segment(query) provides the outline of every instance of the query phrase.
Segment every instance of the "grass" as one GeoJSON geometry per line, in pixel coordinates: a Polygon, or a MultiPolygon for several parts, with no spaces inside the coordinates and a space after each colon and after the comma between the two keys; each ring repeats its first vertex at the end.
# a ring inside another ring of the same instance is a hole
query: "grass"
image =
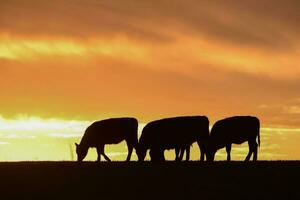
{"type": "Polygon", "coordinates": [[[0,163],[0,186],[1,192],[0,196],[4,199],[93,199],[152,199],[156,200],[161,199],[300,199],[300,191],[299,187],[300,175],[300,161],[260,161],[256,163],[232,162],[215,162],[212,164],[197,162],[184,162],[178,163],[174,162],[158,163],[142,162],[144,163],[132,162],[127,163],[123,162],[104,162],[100,163],[90,162],[79,163],[71,162],[7,162],[0,163]]]}

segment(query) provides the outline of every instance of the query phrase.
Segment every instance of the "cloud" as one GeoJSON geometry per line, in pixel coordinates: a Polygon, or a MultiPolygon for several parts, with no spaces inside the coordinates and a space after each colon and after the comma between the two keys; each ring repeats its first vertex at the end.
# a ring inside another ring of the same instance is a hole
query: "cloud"
{"type": "MultiPolygon", "coordinates": [[[[38,137],[47,138],[45,137],[62,138],[75,138],[77,139],[82,137],[86,128],[94,121],[72,120],[68,120],[56,118],[44,118],[24,115],[20,115],[13,118],[5,118],[0,115],[0,137],[7,139],[35,139],[38,137]]],[[[141,122],[140,121],[138,129],[138,134],[140,135],[143,127],[145,126],[145,123],[141,122]]],[[[4,141],[0,141],[0,145],[2,144],[6,144],[4,141]]],[[[106,117],[102,117],[97,120],[101,120],[106,117]]]]}
{"type": "Polygon", "coordinates": [[[110,56],[117,60],[124,59],[134,62],[141,61],[140,66],[159,69],[164,68],[178,70],[182,73],[194,74],[197,69],[210,66],[255,74],[261,74],[282,79],[297,79],[300,73],[299,63],[300,47],[298,22],[300,18],[297,8],[299,4],[296,0],[289,0],[283,3],[279,0],[271,1],[264,0],[260,2],[231,0],[225,3],[219,0],[207,1],[167,1],[136,1],[126,2],[118,0],[112,1],[68,1],[27,1],[13,0],[1,2],[0,27],[0,57],[7,59],[41,58],[45,56],[66,56],[84,59],[106,58],[110,56]]]}
{"type": "Polygon", "coordinates": [[[275,49],[280,51],[283,49],[293,48],[300,30],[297,25],[300,18],[298,8],[300,3],[294,0],[290,0],[283,2],[279,0],[272,1],[264,0],[258,3],[250,0],[244,1],[230,0],[225,3],[219,0],[209,1],[196,1],[192,0],[184,1],[150,1],[136,1],[126,2],[118,0],[112,1],[62,1],[52,1],[48,2],[32,1],[25,1],[14,0],[12,1],[1,2],[1,19],[0,23],[2,31],[6,31],[31,35],[59,35],[77,37],[93,37],[99,35],[106,37],[113,37],[120,34],[124,34],[130,37],[144,40],[145,39],[159,42],[175,40],[169,32],[178,31],[185,33],[189,33],[193,32],[197,35],[220,40],[225,40],[240,45],[260,46],[268,48],[270,50],[275,49]]]}
{"type": "Polygon", "coordinates": [[[300,106],[294,106],[296,105],[292,106],[291,106],[287,108],[287,112],[291,114],[300,114],[300,106]]]}
{"type": "Polygon", "coordinates": [[[298,23],[297,1],[288,0],[283,5],[282,1],[263,1],[259,3],[251,1],[227,1],[226,4],[216,0],[208,2],[204,1],[133,1],[129,2],[119,1],[26,1],[13,0],[1,2],[0,27],[0,55],[6,59],[0,59],[1,66],[0,95],[3,115],[13,116],[17,113],[30,113],[37,116],[48,117],[54,116],[66,118],[93,119],[101,116],[134,115],[146,120],[156,116],[160,117],[172,115],[205,113],[215,119],[235,114],[251,114],[260,116],[266,124],[299,125],[299,120],[291,119],[291,113],[284,113],[282,106],[286,105],[291,106],[295,105],[285,101],[299,97],[298,77],[300,73],[298,40],[296,36],[299,32],[298,23]],[[258,105],[269,105],[262,108],[258,105]]]}
{"type": "Polygon", "coordinates": [[[82,135],[84,128],[89,124],[85,121],[66,120],[58,119],[43,119],[39,117],[29,117],[25,115],[23,116],[19,115],[19,116],[11,119],[0,116],[0,134],[2,138],[11,139],[25,139],[23,138],[32,139],[39,137],[52,136],[58,132],[64,136],[69,137],[69,134],[73,136],[75,134],[82,135]]]}
{"type": "Polygon", "coordinates": [[[7,145],[11,143],[8,142],[0,141],[0,145],[7,145]]]}
{"type": "Polygon", "coordinates": [[[131,60],[132,57],[136,61],[145,57],[146,52],[142,46],[121,38],[108,41],[99,40],[80,41],[72,40],[67,38],[63,39],[43,38],[30,39],[14,37],[4,36],[0,37],[0,58],[9,59],[14,60],[43,59],[48,56],[55,57],[53,56],[62,57],[78,57],[76,56],[85,57],[95,56],[100,57],[112,57],[120,59],[126,59],[131,60]]]}
{"type": "Polygon", "coordinates": [[[213,120],[232,115],[251,114],[259,116],[265,124],[291,125],[298,126],[300,121],[295,119],[289,114],[283,112],[282,105],[289,105],[288,100],[298,98],[299,94],[299,85],[297,80],[276,79],[263,75],[251,74],[205,65],[193,70],[186,68],[172,69],[171,65],[166,68],[162,63],[149,67],[142,63],[137,63],[124,60],[109,59],[89,60],[74,58],[70,60],[57,57],[53,60],[31,61],[10,61],[2,62],[2,78],[0,82],[2,115],[13,117],[17,113],[24,113],[44,117],[56,117],[68,119],[93,120],[99,117],[109,117],[121,115],[132,116],[147,120],[159,117],[188,114],[206,114],[213,120]],[[263,108],[258,105],[269,105],[263,108]]]}
{"type": "MultiPolygon", "coordinates": [[[[1,11],[2,11],[0,24],[4,32],[25,34],[30,36],[43,35],[69,36],[76,37],[92,38],[99,35],[106,38],[116,36],[120,34],[124,34],[136,38],[146,38],[161,41],[165,40],[165,36],[147,26],[143,26],[143,24],[137,23],[134,19],[138,20],[139,16],[132,16],[128,13],[122,13],[122,10],[112,10],[109,0],[105,3],[100,3],[93,1],[88,2],[80,1],[65,1],[56,1],[46,2],[28,1],[25,3],[21,1],[1,2],[1,11]]],[[[115,5],[117,9],[125,3],[121,3],[115,5]]]]}

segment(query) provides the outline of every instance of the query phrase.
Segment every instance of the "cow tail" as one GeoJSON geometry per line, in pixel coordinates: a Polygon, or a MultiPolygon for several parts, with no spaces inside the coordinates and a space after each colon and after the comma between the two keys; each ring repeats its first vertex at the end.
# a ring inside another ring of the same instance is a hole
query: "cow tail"
{"type": "Polygon", "coordinates": [[[135,133],[134,138],[135,138],[134,141],[134,148],[137,148],[138,146],[138,122],[139,121],[135,120],[134,133],[135,133]]]}
{"type": "Polygon", "coordinates": [[[260,146],[260,131],[258,134],[258,146],[260,146]]]}
{"type": "Polygon", "coordinates": [[[258,146],[260,146],[260,123],[258,123],[258,146]]]}

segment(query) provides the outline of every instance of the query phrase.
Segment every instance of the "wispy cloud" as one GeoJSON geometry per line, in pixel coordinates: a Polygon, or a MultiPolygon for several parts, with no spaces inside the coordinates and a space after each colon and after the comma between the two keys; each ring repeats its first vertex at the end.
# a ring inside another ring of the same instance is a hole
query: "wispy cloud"
{"type": "Polygon", "coordinates": [[[8,142],[0,141],[0,145],[7,145],[11,143],[8,142]]]}
{"type": "Polygon", "coordinates": [[[42,59],[48,56],[63,56],[68,57],[73,56],[92,57],[96,56],[117,58],[122,59],[132,60],[133,57],[135,61],[145,58],[146,54],[145,50],[142,46],[129,41],[125,38],[115,39],[109,41],[105,41],[98,39],[91,39],[87,41],[72,40],[71,38],[60,39],[50,38],[40,38],[30,39],[15,37],[14,36],[0,35],[0,58],[10,59],[15,60],[25,60],[29,59],[38,60],[42,59]]]}
{"type": "Polygon", "coordinates": [[[22,33],[28,35],[33,34],[70,35],[80,37],[88,37],[96,35],[103,35],[107,37],[122,34],[133,36],[140,38],[156,38],[160,43],[163,38],[167,38],[162,30],[172,30],[176,29],[181,31],[201,33],[208,37],[216,38],[235,43],[243,43],[243,45],[265,45],[272,49],[293,46],[293,41],[299,32],[298,23],[300,16],[298,12],[299,3],[293,0],[289,0],[284,3],[279,0],[272,1],[264,0],[258,3],[250,0],[243,1],[231,0],[224,4],[224,2],[219,0],[208,1],[201,1],[189,0],[184,2],[176,0],[171,3],[165,0],[161,1],[134,1],[130,2],[118,1],[69,1],[54,1],[46,2],[26,1],[26,4],[21,1],[13,1],[1,2],[1,26],[3,30],[22,33]]]}
{"type": "Polygon", "coordinates": [[[143,66],[148,66],[160,68],[171,67],[185,71],[195,72],[189,66],[196,66],[211,65],[249,73],[264,73],[265,75],[283,78],[284,76],[295,77],[299,75],[300,71],[298,58],[300,53],[300,43],[298,36],[300,31],[297,25],[300,17],[297,9],[298,3],[290,0],[284,4],[278,0],[270,2],[266,0],[256,4],[249,0],[241,2],[233,0],[225,4],[217,0],[209,2],[189,0],[185,2],[177,1],[170,3],[166,1],[157,1],[150,3],[146,1],[129,2],[115,1],[105,1],[101,2],[89,1],[85,2],[81,1],[58,1],[44,2],[28,1],[22,4],[17,1],[1,2],[2,8],[0,26],[0,33],[7,38],[13,36],[9,42],[1,41],[0,55],[6,58],[27,57],[33,54],[41,54],[70,55],[95,54],[99,56],[112,56],[120,59],[124,57],[132,60],[145,59],[145,51],[150,58],[145,60],[143,66]],[[38,37],[49,38],[45,41],[37,39],[38,37]],[[16,41],[14,36],[22,38],[16,41]],[[267,11],[261,8],[268,7],[267,11]]]}
{"type": "Polygon", "coordinates": [[[291,106],[287,108],[287,112],[293,114],[300,114],[300,106],[299,106],[293,105],[295,106],[291,106]]]}

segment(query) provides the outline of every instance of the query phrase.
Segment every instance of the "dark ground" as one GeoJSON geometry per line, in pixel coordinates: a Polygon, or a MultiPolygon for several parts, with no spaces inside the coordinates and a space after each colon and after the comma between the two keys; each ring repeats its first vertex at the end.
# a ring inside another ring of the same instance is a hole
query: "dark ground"
{"type": "Polygon", "coordinates": [[[180,163],[170,162],[155,164],[148,162],[141,163],[133,162],[128,163],[122,162],[103,163],[85,162],[81,164],[73,162],[24,162],[0,163],[0,199],[7,199],[121,199],[210,199],[300,199],[300,161],[261,161],[256,163],[233,162],[229,163],[225,162],[216,162],[212,164],[196,162],[184,162],[180,163]]]}

